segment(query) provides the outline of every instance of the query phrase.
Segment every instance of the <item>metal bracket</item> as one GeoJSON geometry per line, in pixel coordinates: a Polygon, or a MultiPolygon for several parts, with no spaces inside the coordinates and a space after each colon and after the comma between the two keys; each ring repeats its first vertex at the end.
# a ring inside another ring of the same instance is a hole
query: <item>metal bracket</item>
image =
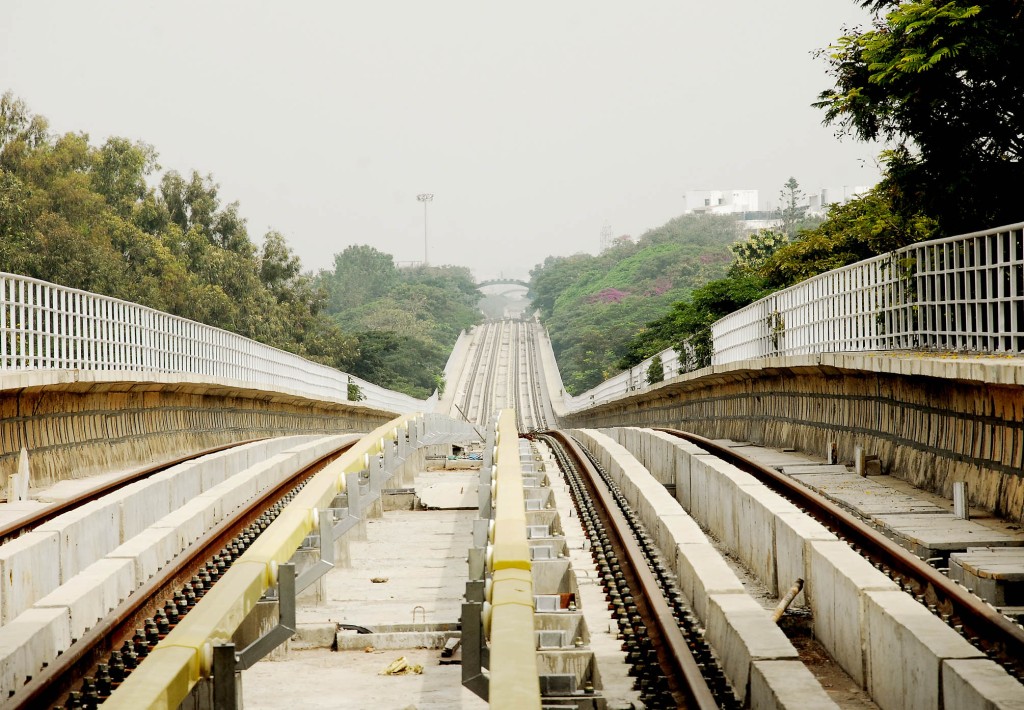
{"type": "Polygon", "coordinates": [[[484,642],[481,616],[482,604],[473,602],[462,603],[462,616],[461,620],[462,634],[462,685],[485,701],[489,701],[489,677],[482,672],[485,664],[489,665],[488,653],[484,642]]]}
{"type": "Polygon", "coordinates": [[[297,592],[301,592],[312,584],[334,567],[334,555],[335,527],[332,520],[333,514],[327,508],[319,511],[318,520],[320,559],[311,567],[302,572],[296,580],[295,584],[297,592]]]}
{"type": "Polygon", "coordinates": [[[219,710],[241,710],[238,700],[236,677],[236,670],[237,660],[235,652],[235,644],[231,643],[214,645],[213,652],[212,677],[213,683],[213,706],[219,710]]]}
{"type": "Polygon", "coordinates": [[[278,588],[279,620],[277,625],[237,654],[236,670],[244,670],[249,668],[268,654],[275,648],[295,634],[296,630],[296,584],[295,565],[291,562],[279,565],[278,574],[278,588]]]}

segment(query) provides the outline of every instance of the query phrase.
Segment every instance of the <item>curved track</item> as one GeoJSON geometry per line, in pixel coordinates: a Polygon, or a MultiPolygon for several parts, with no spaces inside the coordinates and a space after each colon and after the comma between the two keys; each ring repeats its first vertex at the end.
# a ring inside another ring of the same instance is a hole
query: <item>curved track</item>
{"type": "Polygon", "coordinates": [[[253,439],[216,447],[190,454],[149,467],[138,470],[91,488],[72,498],[52,504],[30,515],[0,527],[0,544],[6,543],[59,516],[120,489],[135,482],[142,480],[180,464],[200,458],[204,456],[258,441],[264,439],[253,439]]]}
{"type": "Polygon", "coordinates": [[[896,582],[907,592],[985,653],[1002,664],[1010,674],[1020,678],[1024,671],[1024,630],[996,611],[986,603],[852,514],[789,477],[701,436],[673,429],[659,428],[658,430],[689,441],[753,476],[777,493],[788,499],[828,528],[896,582]]]}
{"type": "Polygon", "coordinates": [[[563,432],[554,431],[539,435],[553,450],[570,486],[573,498],[591,544],[592,555],[600,571],[607,598],[617,620],[632,667],[631,674],[637,676],[647,707],[727,708],[739,706],[701,634],[699,623],[686,606],[671,574],[659,559],[656,549],[642,524],[621,493],[582,446],[563,432]]]}
{"type": "Polygon", "coordinates": [[[127,599],[5,703],[4,707],[21,708],[64,707],[93,707],[104,700],[110,693],[194,605],[268,525],[311,477],[354,445],[348,442],[286,478],[215,527],[127,599]]]}

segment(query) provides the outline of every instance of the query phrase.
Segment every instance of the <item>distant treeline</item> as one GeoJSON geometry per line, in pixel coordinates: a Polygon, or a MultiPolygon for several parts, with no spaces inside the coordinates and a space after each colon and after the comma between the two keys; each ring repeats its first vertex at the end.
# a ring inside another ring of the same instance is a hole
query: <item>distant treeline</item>
{"type": "Polygon", "coordinates": [[[223,205],[212,176],[193,171],[188,177],[169,170],[153,186],[148,179],[159,172],[156,150],[145,143],[114,137],[95,147],[84,133],[51,134],[46,118],[30,113],[24,102],[7,93],[0,100],[0,269],[126,300],[225,329],[420,397],[429,395],[460,329],[471,322],[475,293],[466,290],[472,279],[466,270],[446,268],[395,269],[390,257],[368,247],[354,247],[335,257],[335,269],[315,276],[305,271],[283,235],[271,230],[258,246],[251,240],[237,202],[223,205]],[[355,284],[349,273],[362,267],[368,252],[387,262],[385,281],[355,284]],[[401,367],[403,358],[414,364],[401,367]]]}

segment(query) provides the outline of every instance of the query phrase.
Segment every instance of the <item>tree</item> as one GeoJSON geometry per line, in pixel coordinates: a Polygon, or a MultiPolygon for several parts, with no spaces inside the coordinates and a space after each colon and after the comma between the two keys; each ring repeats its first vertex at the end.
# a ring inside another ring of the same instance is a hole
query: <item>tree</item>
{"type": "Polygon", "coordinates": [[[893,211],[890,196],[880,187],[855,200],[831,207],[825,221],[816,229],[802,232],[800,238],[780,246],[755,269],[770,289],[783,288],[821,273],[881,254],[890,252],[915,242],[934,238],[938,235],[935,220],[919,215],[907,218],[893,211]]]}
{"type": "Polygon", "coordinates": [[[646,380],[648,384],[654,384],[663,382],[665,378],[664,365],[660,357],[654,357],[651,362],[646,372],[646,380]]]}
{"type": "Polygon", "coordinates": [[[799,204],[803,201],[804,194],[795,178],[791,176],[784,185],[779,195],[780,207],[780,216],[782,220],[782,232],[786,238],[791,239],[795,236],[798,223],[803,217],[808,206],[799,204]]]}
{"type": "Polygon", "coordinates": [[[877,18],[870,29],[853,31],[839,38],[826,54],[836,86],[821,93],[816,106],[825,109],[826,121],[863,140],[887,140],[896,146],[881,155],[886,174],[882,185],[890,194],[893,209],[907,220],[921,213],[936,218],[946,234],[976,230],[1020,220],[1019,187],[1024,181],[1024,74],[1018,39],[1024,34],[1024,8],[1019,0],[995,0],[983,4],[954,0],[866,0],[860,4],[887,15],[877,18]]]}
{"type": "Polygon", "coordinates": [[[757,273],[776,252],[776,251],[789,242],[786,235],[765,227],[750,236],[747,240],[730,245],[730,250],[736,258],[734,269],[753,273],[757,273]]]}
{"type": "Polygon", "coordinates": [[[156,163],[156,153],[152,146],[142,143],[132,143],[125,138],[110,137],[100,150],[93,173],[93,179],[96,190],[105,197],[108,203],[122,218],[129,218],[136,204],[144,200],[149,190],[146,181],[146,176],[159,167],[156,163]]]}
{"type": "Polygon", "coordinates": [[[367,245],[354,245],[335,255],[333,272],[321,272],[321,280],[328,289],[331,312],[340,312],[358,306],[385,295],[398,282],[398,273],[392,256],[367,245]]]}

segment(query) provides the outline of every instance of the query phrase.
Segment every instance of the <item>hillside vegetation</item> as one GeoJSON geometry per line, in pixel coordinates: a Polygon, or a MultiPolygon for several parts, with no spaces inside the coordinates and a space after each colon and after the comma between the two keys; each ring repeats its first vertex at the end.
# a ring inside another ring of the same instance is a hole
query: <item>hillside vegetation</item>
{"type": "Polygon", "coordinates": [[[419,397],[428,397],[435,387],[444,389],[443,369],[460,331],[480,322],[482,315],[476,306],[481,296],[469,269],[452,266],[420,266],[400,269],[395,266],[392,256],[367,245],[350,246],[335,256],[334,269],[319,272],[317,282],[327,294],[326,311],[345,332],[353,334],[359,343],[359,356],[351,365],[350,372],[355,375],[419,397]]]}
{"type": "Polygon", "coordinates": [[[683,215],[656,229],[650,230],[635,241],[622,237],[600,255],[578,254],[566,257],[550,257],[531,271],[530,291],[533,305],[548,329],[567,391],[577,395],[617,372],[619,361],[627,354],[631,338],[647,323],[664,315],[674,303],[687,296],[696,288],[725,274],[731,258],[729,247],[740,236],[733,217],[705,215],[683,215]]]}
{"type": "Polygon", "coordinates": [[[475,321],[473,281],[465,269],[429,268],[398,272],[387,255],[375,253],[391,266],[357,285],[340,275],[363,267],[360,248],[336,256],[334,270],[318,277],[306,272],[281,233],[267,232],[258,246],[249,236],[239,203],[223,204],[214,177],[194,171],[185,176],[171,170],[159,175],[156,150],[144,143],[114,136],[96,147],[85,133],[51,134],[46,118],[31,113],[25,103],[8,93],[0,97],[0,270],[123,299],[228,330],[417,396],[428,396],[460,329],[475,321]],[[400,371],[394,360],[406,356],[411,367],[423,370],[424,376],[400,371]]]}

